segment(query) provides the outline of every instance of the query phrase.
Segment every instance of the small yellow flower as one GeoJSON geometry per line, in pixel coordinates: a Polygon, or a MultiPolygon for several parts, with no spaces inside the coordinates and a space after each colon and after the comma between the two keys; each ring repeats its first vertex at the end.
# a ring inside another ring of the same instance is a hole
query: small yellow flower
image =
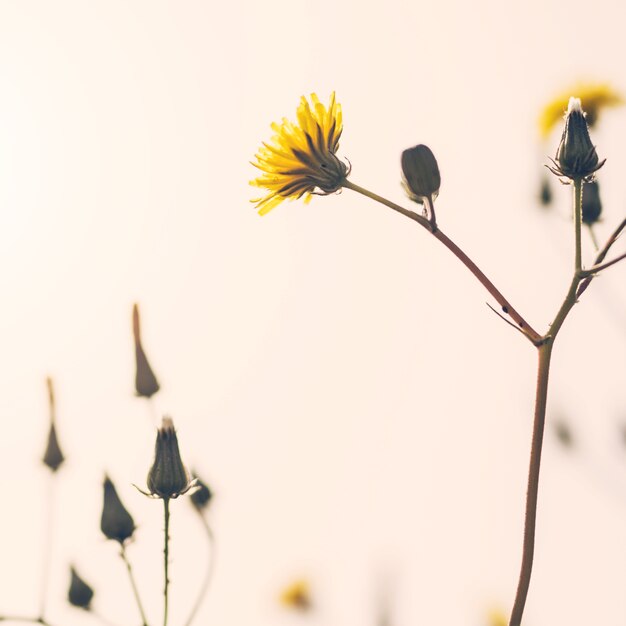
{"type": "Polygon", "coordinates": [[[263,172],[262,176],[250,181],[251,185],[267,190],[268,194],[261,198],[253,199],[260,215],[264,215],[286,199],[298,199],[305,195],[305,202],[310,201],[312,194],[327,195],[340,189],[349,173],[349,168],[336,157],[342,130],[342,120],[341,107],[336,101],[334,92],[327,107],[323,105],[315,94],[311,94],[310,102],[303,96],[297,111],[297,124],[283,118],[281,125],[274,122],[271,126],[275,133],[270,142],[263,144],[256,156],[257,162],[252,163],[263,172]]]}
{"type": "Polygon", "coordinates": [[[562,122],[564,114],[568,106],[569,98],[573,95],[581,100],[583,108],[586,112],[586,121],[590,127],[594,125],[602,109],[613,106],[624,104],[622,96],[609,85],[601,83],[579,83],[549,102],[543,110],[539,120],[540,131],[542,138],[546,139],[554,127],[562,122]]]}
{"type": "Polygon", "coordinates": [[[282,592],[280,596],[280,601],[284,606],[304,611],[311,608],[310,586],[307,580],[300,579],[295,581],[282,592]]]}
{"type": "Polygon", "coordinates": [[[489,612],[487,626],[508,626],[508,619],[504,612],[498,609],[493,609],[489,612]]]}

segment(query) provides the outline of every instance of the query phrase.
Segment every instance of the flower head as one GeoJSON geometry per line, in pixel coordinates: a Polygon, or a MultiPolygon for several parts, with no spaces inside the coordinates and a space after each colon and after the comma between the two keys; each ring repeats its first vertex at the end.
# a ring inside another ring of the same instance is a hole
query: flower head
{"type": "Polygon", "coordinates": [[[560,94],[545,106],[540,117],[539,124],[541,136],[545,139],[562,118],[563,113],[568,106],[570,93],[577,93],[587,114],[587,122],[590,127],[594,125],[603,109],[624,104],[623,97],[609,85],[600,83],[581,83],[566,92],[560,94]]]}
{"type": "Polygon", "coordinates": [[[438,195],[441,183],[441,178],[437,161],[432,152],[426,145],[420,144],[403,151],[401,158],[401,163],[403,178],[403,185],[409,199],[422,204],[425,198],[433,199],[438,195]]]}
{"type": "Polygon", "coordinates": [[[147,485],[151,496],[164,499],[175,498],[186,493],[196,485],[196,481],[191,479],[188,472],[181,459],[176,432],[171,418],[165,416],[162,421],[162,425],[158,432],[155,447],[155,459],[147,478],[147,485]]]}
{"type": "Polygon", "coordinates": [[[140,322],[139,312],[137,304],[133,304],[133,333],[135,348],[136,364],[135,387],[138,396],[149,398],[160,390],[160,386],[147,358],[141,341],[140,322]]]}
{"type": "Polygon", "coordinates": [[[115,540],[122,544],[133,535],[135,528],[134,520],[122,503],[117,493],[115,486],[108,476],[105,476],[103,498],[103,508],[101,516],[101,529],[104,535],[109,539],[115,540]]]}
{"type": "Polygon", "coordinates": [[[264,215],[286,199],[298,199],[305,195],[305,202],[310,201],[312,194],[325,195],[333,193],[341,188],[349,172],[349,167],[339,160],[336,155],[342,130],[342,120],[341,107],[336,101],[333,92],[328,106],[323,105],[315,94],[311,94],[310,102],[303,96],[297,111],[297,124],[283,117],[282,124],[272,123],[275,134],[269,143],[264,143],[256,155],[257,162],[253,163],[262,172],[261,176],[251,181],[251,185],[267,190],[269,194],[254,200],[260,215],[264,215]]]}
{"type": "Polygon", "coordinates": [[[80,577],[73,566],[70,569],[70,586],[68,592],[68,601],[74,606],[89,611],[91,607],[90,606],[94,593],[93,589],[80,577]]]}
{"type": "Polygon", "coordinates": [[[565,126],[559,146],[553,163],[555,167],[550,167],[551,171],[558,176],[571,179],[578,179],[589,181],[593,178],[594,173],[604,164],[604,160],[600,162],[595,147],[591,142],[587,124],[580,99],[571,97],[565,119],[565,126]]]}

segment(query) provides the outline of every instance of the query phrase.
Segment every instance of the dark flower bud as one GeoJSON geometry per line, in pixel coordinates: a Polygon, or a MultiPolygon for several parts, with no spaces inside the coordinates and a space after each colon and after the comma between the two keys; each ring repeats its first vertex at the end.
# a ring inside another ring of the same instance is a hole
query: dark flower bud
{"type": "Polygon", "coordinates": [[[49,405],[50,424],[46,448],[43,458],[43,463],[54,472],[57,471],[65,459],[60,447],[55,425],[56,413],[53,384],[52,380],[49,376],[46,380],[48,393],[49,405]]]}
{"type": "Polygon", "coordinates": [[[547,208],[551,205],[553,197],[552,191],[548,177],[543,177],[541,183],[539,193],[539,200],[541,205],[547,208]]]}
{"type": "Polygon", "coordinates": [[[605,160],[599,162],[597,152],[590,139],[587,122],[579,98],[570,98],[565,120],[565,127],[554,161],[554,167],[550,168],[556,175],[574,180],[590,180],[595,172],[604,164],[605,160]]]}
{"type": "Polygon", "coordinates": [[[103,533],[107,538],[115,540],[122,544],[133,535],[135,528],[134,520],[121,501],[114,485],[108,476],[106,476],[103,485],[104,489],[103,506],[100,526],[103,533]]]}
{"type": "Polygon", "coordinates": [[[193,506],[199,511],[201,511],[208,507],[213,497],[213,493],[210,489],[207,484],[197,477],[194,471],[194,475],[196,482],[197,489],[190,496],[193,506]]]}
{"type": "Polygon", "coordinates": [[[584,185],[582,192],[582,222],[590,226],[599,221],[602,211],[602,206],[600,198],[599,187],[598,182],[595,180],[584,185]]]}
{"type": "Polygon", "coordinates": [[[135,386],[137,395],[144,397],[149,398],[159,391],[160,387],[155,375],[148,361],[141,342],[139,313],[137,303],[133,307],[133,333],[135,346],[136,366],[135,386]]]}
{"type": "Polygon", "coordinates": [[[147,478],[147,484],[150,495],[164,499],[175,498],[185,493],[196,484],[196,480],[192,481],[181,459],[178,442],[172,419],[165,416],[162,421],[162,425],[158,432],[155,447],[155,459],[147,478]]]}
{"type": "Polygon", "coordinates": [[[71,568],[71,579],[68,594],[68,600],[73,606],[87,610],[90,610],[90,604],[94,594],[93,590],[77,573],[73,566],[71,568]]]}
{"type": "Polygon", "coordinates": [[[53,421],[50,425],[46,449],[43,458],[43,462],[52,472],[56,472],[64,461],[65,458],[60,448],[54,422],[53,421]]]}
{"type": "Polygon", "coordinates": [[[403,185],[408,196],[412,200],[418,203],[422,204],[425,198],[436,198],[439,192],[441,181],[438,165],[433,153],[427,146],[421,144],[403,151],[401,159],[401,164],[403,176],[403,185]]]}

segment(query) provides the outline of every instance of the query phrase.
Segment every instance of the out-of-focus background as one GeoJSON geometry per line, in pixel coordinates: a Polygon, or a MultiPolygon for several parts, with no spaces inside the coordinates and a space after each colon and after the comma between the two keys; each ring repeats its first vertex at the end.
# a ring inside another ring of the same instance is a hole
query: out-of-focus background
{"type": "MultiPolygon", "coordinates": [[[[564,296],[573,266],[568,189],[553,181],[554,202],[548,211],[537,202],[543,164],[557,148],[559,129],[542,141],[536,120],[549,99],[581,80],[606,82],[625,92],[623,6],[616,2],[412,2],[396,0],[379,3],[288,0],[212,2],[23,0],[0,4],[0,478],[0,614],[35,615],[38,608],[48,471],[40,462],[48,425],[45,376],[56,382],[59,439],[68,460],[58,474],[48,617],[56,625],[84,624],[90,617],[65,603],[70,561],[95,588],[94,608],[118,625],[139,622],[117,549],[100,534],[101,480],[107,470],[139,526],[130,552],[151,623],[159,623],[162,606],[162,506],[138,493],[152,460],[154,429],[149,404],[133,395],[132,303],[141,307],[145,348],[162,385],[154,409],[175,419],[185,460],[206,478],[217,495],[208,515],[217,539],[216,574],[197,624],[377,626],[382,603],[392,626],[416,624],[485,626],[491,610],[509,610],[518,578],[536,357],[529,343],[487,309],[488,294],[447,251],[408,220],[352,192],[282,205],[262,219],[254,211],[251,160],[274,120],[293,116],[301,94],[336,92],[345,116],[340,155],[351,160],[353,181],[408,206],[400,186],[399,155],[405,147],[426,142],[438,157],[443,181],[437,208],[440,226],[466,250],[537,329],[545,330],[564,296]],[[310,583],[314,609],[297,615],[278,601],[283,588],[301,577],[310,583]]],[[[626,321],[625,268],[617,266],[592,285],[569,319],[556,345],[541,485],[536,564],[524,623],[530,626],[623,624],[626,617],[626,450],[624,444],[626,321]],[[573,442],[566,448],[555,435],[555,423],[566,424],[573,442]]],[[[200,583],[207,553],[201,527],[184,497],[172,503],[171,625],[182,624],[200,583]]],[[[602,242],[625,213],[626,107],[605,111],[592,136],[607,163],[600,173],[605,212],[596,233],[602,242]]],[[[589,265],[594,251],[585,232],[585,259],[589,265]]]]}

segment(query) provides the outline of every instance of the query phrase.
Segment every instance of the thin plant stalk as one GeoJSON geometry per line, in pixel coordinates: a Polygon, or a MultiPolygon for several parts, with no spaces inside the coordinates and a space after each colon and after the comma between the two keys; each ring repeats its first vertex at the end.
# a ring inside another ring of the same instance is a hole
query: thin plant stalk
{"type": "Polygon", "coordinates": [[[215,540],[214,535],[204,514],[199,510],[199,515],[208,540],[209,550],[209,557],[207,562],[207,566],[204,578],[197,598],[190,614],[184,626],[191,626],[194,619],[205,597],[213,576],[215,561],[215,540]]]}
{"type": "Polygon", "coordinates": [[[53,539],[54,537],[56,490],[56,472],[50,472],[48,478],[48,484],[46,490],[46,512],[44,518],[47,522],[44,527],[44,534],[43,538],[44,544],[42,550],[43,552],[39,611],[40,620],[44,618],[46,608],[50,575],[53,539]]]}
{"type": "Polygon", "coordinates": [[[438,227],[433,225],[429,220],[413,211],[408,210],[346,179],[344,186],[384,205],[410,218],[428,231],[452,252],[471,272],[495,299],[502,308],[503,312],[512,318],[523,333],[535,346],[541,342],[541,335],[531,327],[522,316],[460,247],[442,232],[438,227]]]}
{"type": "Polygon", "coordinates": [[[141,601],[138,589],[133,572],[132,567],[127,555],[125,546],[122,542],[120,551],[120,555],[126,566],[130,582],[132,589],[142,621],[142,626],[148,626],[146,615],[141,601]]]}
{"type": "Polygon", "coordinates": [[[168,604],[169,582],[169,530],[170,512],[169,507],[170,499],[166,497],[167,498],[163,498],[164,506],[164,611],[163,626],[167,626],[168,618],[168,604]]]}

